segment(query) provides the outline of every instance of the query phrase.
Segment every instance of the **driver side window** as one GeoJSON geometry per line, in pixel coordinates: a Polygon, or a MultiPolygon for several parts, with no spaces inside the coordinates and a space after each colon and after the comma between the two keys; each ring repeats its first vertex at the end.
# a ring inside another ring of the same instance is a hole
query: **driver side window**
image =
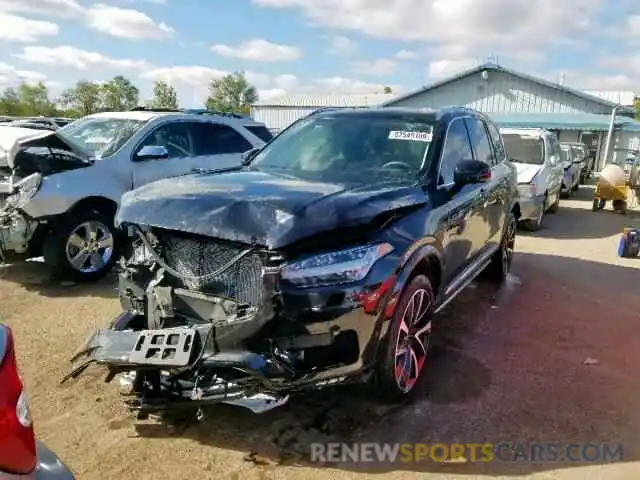
{"type": "Polygon", "coordinates": [[[442,149],[441,162],[438,180],[438,186],[451,185],[454,180],[454,170],[460,161],[473,159],[472,151],[468,133],[465,124],[464,119],[459,118],[454,120],[450,123],[442,149]]]}
{"type": "Polygon", "coordinates": [[[169,154],[169,159],[174,158],[181,158],[193,156],[193,141],[190,132],[189,124],[176,122],[160,126],[150,133],[143,141],[137,149],[136,153],[146,146],[164,146],[167,150],[169,154]]]}

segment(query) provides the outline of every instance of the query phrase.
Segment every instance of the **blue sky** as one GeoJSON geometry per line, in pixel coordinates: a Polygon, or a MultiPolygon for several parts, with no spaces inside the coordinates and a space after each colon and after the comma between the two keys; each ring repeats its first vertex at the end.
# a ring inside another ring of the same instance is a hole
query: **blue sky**
{"type": "Polygon", "coordinates": [[[95,2],[83,0],[0,0],[0,86],[5,87],[24,81],[45,81],[54,95],[79,79],[102,81],[121,73],[129,78],[140,88],[143,99],[149,97],[154,79],[164,79],[175,85],[184,106],[199,106],[206,95],[206,84],[213,78],[234,70],[245,71],[264,99],[286,93],[333,91],[359,93],[378,92],[387,84],[397,91],[408,91],[495,57],[502,65],[553,80],[563,71],[567,84],[579,88],[597,90],[640,90],[640,2],[633,0],[413,0],[106,0],[95,2]]]}

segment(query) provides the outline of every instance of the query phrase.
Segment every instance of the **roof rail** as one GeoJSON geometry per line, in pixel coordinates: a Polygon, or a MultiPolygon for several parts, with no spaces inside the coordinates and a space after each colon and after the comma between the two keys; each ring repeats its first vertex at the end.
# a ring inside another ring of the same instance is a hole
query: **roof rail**
{"type": "Polygon", "coordinates": [[[168,112],[179,113],[185,111],[182,109],[160,108],[157,108],[148,106],[137,106],[132,108],[128,111],[138,111],[159,112],[168,112]]]}
{"type": "Polygon", "coordinates": [[[184,109],[184,113],[190,114],[203,115],[215,115],[228,117],[241,119],[250,118],[250,115],[243,115],[231,112],[223,112],[214,110],[202,109],[184,109]]]}

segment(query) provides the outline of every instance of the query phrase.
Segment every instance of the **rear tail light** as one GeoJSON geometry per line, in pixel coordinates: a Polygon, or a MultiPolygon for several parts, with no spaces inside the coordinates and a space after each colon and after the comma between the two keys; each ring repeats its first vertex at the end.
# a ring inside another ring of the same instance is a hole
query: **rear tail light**
{"type": "Polygon", "coordinates": [[[17,367],[15,355],[13,337],[11,331],[7,326],[0,324],[0,472],[5,472],[17,474],[28,474],[35,468],[36,460],[36,454],[35,437],[27,398],[17,367]]]}

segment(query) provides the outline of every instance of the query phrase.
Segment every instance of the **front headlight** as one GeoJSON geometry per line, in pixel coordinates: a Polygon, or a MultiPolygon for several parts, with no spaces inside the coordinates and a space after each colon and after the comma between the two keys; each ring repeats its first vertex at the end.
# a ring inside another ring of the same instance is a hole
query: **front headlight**
{"type": "Polygon", "coordinates": [[[38,172],[28,176],[14,185],[14,193],[6,198],[6,204],[18,208],[22,207],[34,197],[41,185],[42,181],[42,177],[38,172]]]}
{"type": "Polygon", "coordinates": [[[536,192],[536,188],[535,185],[529,184],[521,184],[519,185],[518,186],[518,191],[520,196],[523,197],[531,197],[535,196],[536,192]]]}
{"type": "Polygon", "coordinates": [[[281,275],[282,279],[299,287],[308,286],[324,286],[355,282],[364,279],[375,263],[380,259],[393,251],[393,247],[386,243],[382,243],[320,254],[298,260],[287,264],[283,267],[281,275]]]}

